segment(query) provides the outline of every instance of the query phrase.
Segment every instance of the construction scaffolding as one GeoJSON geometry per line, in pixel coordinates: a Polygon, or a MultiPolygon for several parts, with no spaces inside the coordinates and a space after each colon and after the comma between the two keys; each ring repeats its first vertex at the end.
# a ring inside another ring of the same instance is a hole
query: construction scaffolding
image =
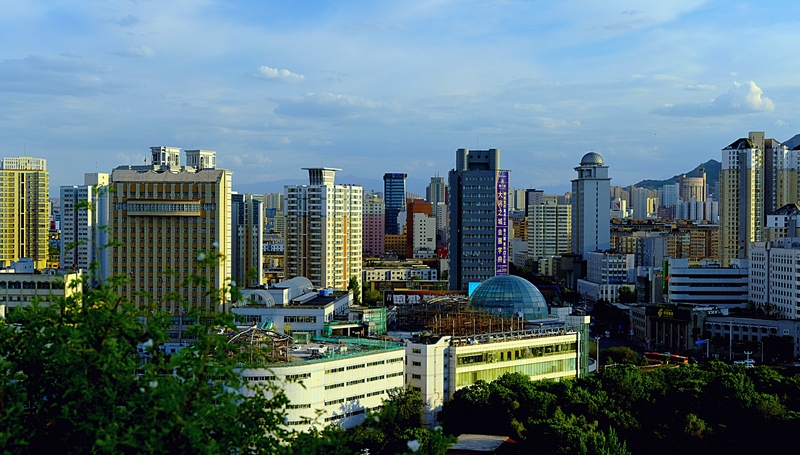
{"type": "Polygon", "coordinates": [[[418,331],[425,330],[433,321],[446,315],[455,313],[466,309],[467,299],[462,297],[440,296],[412,303],[398,304],[397,307],[395,321],[395,329],[403,331],[418,331]]]}
{"type": "Polygon", "coordinates": [[[292,337],[279,332],[254,325],[243,329],[239,331],[229,331],[224,334],[230,343],[237,344],[246,344],[253,349],[261,347],[267,348],[269,353],[268,356],[270,362],[289,362],[294,341],[292,337]]]}
{"type": "Polygon", "coordinates": [[[509,332],[526,330],[526,321],[521,318],[510,318],[482,313],[475,310],[460,309],[462,310],[447,314],[435,315],[431,321],[425,326],[425,331],[434,335],[460,337],[509,332]]]}

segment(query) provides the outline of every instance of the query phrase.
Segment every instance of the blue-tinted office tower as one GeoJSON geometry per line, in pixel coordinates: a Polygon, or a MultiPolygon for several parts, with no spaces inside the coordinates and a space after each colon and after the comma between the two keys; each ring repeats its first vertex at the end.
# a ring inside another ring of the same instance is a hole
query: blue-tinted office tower
{"type": "Polygon", "coordinates": [[[399,227],[398,218],[399,213],[405,210],[406,206],[406,180],[407,174],[401,173],[388,173],[383,176],[384,182],[385,222],[385,235],[397,235],[402,233],[399,227]]]}
{"type": "Polygon", "coordinates": [[[456,153],[456,167],[449,172],[450,202],[450,273],[449,284],[451,290],[467,290],[470,282],[481,282],[497,275],[507,275],[509,266],[508,255],[509,238],[508,215],[508,171],[500,169],[500,149],[478,150],[459,149],[456,153]]]}

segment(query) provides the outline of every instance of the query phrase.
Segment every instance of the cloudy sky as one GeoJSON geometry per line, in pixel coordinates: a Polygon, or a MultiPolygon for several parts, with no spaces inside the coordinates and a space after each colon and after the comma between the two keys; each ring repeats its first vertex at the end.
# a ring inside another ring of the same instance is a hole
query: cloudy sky
{"type": "Polygon", "coordinates": [[[301,167],[324,165],[343,169],[342,174],[379,179],[384,172],[405,172],[418,180],[445,173],[454,165],[456,148],[500,148],[502,167],[511,170],[512,187],[566,188],[583,153],[594,150],[604,157],[615,185],[628,185],[645,178],[666,178],[720,156],[720,149],[754,129],[782,141],[800,132],[799,3],[678,0],[654,2],[612,0],[544,1],[293,2],[188,0],[176,1],[34,1],[0,0],[0,147],[4,156],[30,156],[47,158],[52,190],[61,185],[81,184],[83,172],[108,172],[119,164],[141,164],[152,145],[217,150],[219,166],[234,170],[234,185],[305,177],[301,167]]]}

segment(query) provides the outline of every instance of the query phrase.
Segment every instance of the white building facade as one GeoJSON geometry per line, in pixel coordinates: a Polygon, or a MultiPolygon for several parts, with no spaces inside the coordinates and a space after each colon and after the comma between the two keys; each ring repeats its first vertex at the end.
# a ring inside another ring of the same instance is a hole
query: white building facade
{"type": "Polygon", "coordinates": [[[285,186],[285,200],[286,234],[284,266],[286,278],[301,276],[307,277],[318,288],[346,289],[351,276],[361,277],[362,243],[362,203],[363,191],[360,186],[334,185],[335,168],[305,168],[309,171],[310,185],[285,186]]]}
{"type": "Polygon", "coordinates": [[[598,153],[590,152],[582,158],[580,166],[574,168],[578,175],[577,179],[572,180],[572,253],[581,254],[585,261],[590,251],[607,250],[610,246],[610,179],[608,175],[608,166],[605,166],[602,158],[598,153]]]}

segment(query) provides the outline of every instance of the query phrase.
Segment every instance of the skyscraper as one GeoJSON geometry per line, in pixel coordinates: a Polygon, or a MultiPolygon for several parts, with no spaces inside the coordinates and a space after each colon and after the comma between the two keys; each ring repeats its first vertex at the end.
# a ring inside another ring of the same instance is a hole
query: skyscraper
{"type": "Polygon", "coordinates": [[[309,171],[309,185],[285,185],[285,202],[286,228],[284,266],[286,279],[302,276],[308,278],[316,288],[347,289],[350,278],[354,276],[361,282],[362,242],[362,201],[363,191],[360,186],[334,185],[335,171],[341,169],[327,168],[303,168],[309,171]]]}
{"type": "Polygon", "coordinates": [[[105,263],[106,252],[101,249],[105,242],[100,242],[98,237],[99,231],[97,226],[108,226],[108,195],[109,173],[86,173],[83,186],[61,186],[60,191],[60,197],[62,206],[60,260],[61,268],[72,268],[88,271],[90,263],[94,261],[98,262],[98,271],[102,276],[105,263]],[[90,209],[80,207],[79,203],[86,203],[90,205],[90,209]]]}
{"type": "Polygon", "coordinates": [[[263,284],[263,250],[265,209],[263,202],[263,195],[243,194],[232,192],[232,221],[231,228],[232,244],[231,257],[232,277],[238,285],[249,287],[257,286],[263,284]]]}
{"type": "Polygon", "coordinates": [[[728,267],[732,259],[748,259],[750,242],[760,241],[765,219],[764,202],[764,170],[763,133],[751,132],[748,138],[740,138],[722,150],[722,161],[719,180],[720,198],[719,216],[720,220],[720,254],[723,267],[728,267]]]}
{"type": "Polygon", "coordinates": [[[383,176],[384,182],[385,223],[385,234],[390,235],[403,234],[399,227],[398,216],[406,208],[406,180],[407,174],[399,173],[388,173],[383,176]]]}
{"type": "Polygon", "coordinates": [[[220,302],[214,302],[208,292],[221,292],[231,274],[231,193],[232,171],[216,168],[215,159],[216,152],[203,150],[186,150],[187,166],[180,166],[180,147],[151,147],[151,165],[129,165],[116,167],[111,174],[110,216],[109,227],[113,239],[122,243],[110,251],[109,265],[112,273],[128,277],[131,282],[117,287],[119,295],[140,305],[148,300],[135,292],[140,291],[153,297],[160,309],[178,314],[185,308],[181,302],[169,296],[176,294],[190,306],[212,310],[226,310],[220,302]],[[220,260],[212,267],[199,268],[196,262],[200,253],[206,254],[214,250],[220,254],[220,260]],[[206,278],[208,286],[181,287],[180,283],[191,274],[206,278]]]}
{"type": "Polygon", "coordinates": [[[528,206],[528,253],[531,259],[538,261],[542,259],[570,252],[572,245],[572,207],[568,205],[560,205],[553,203],[542,203],[528,206]]]}
{"type": "Polygon", "coordinates": [[[373,257],[379,257],[383,255],[385,251],[385,208],[384,201],[376,192],[372,192],[364,197],[362,222],[363,240],[363,249],[366,254],[373,257]]]}
{"type": "Polygon", "coordinates": [[[431,181],[426,191],[426,201],[432,205],[432,207],[436,207],[440,203],[446,203],[446,185],[443,177],[437,177],[431,177],[431,181]]]}
{"type": "Polygon", "coordinates": [[[572,180],[572,253],[580,254],[585,261],[588,257],[588,253],[599,250],[603,251],[610,248],[610,179],[608,175],[608,168],[599,154],[591,152],[584,155],[579,166],[573,169],[579,174],[577,179],[572,180]]]}
{"type": "Polygon", "coordinates": [[[0,208],[0,223],[4,228],[0,236],[0,263],[4,268],[21,258],[31,258],[36,269],[40,270],[46,267],[49,249],[48,241],[49,203],[49,176],[46,170],[46,159],[27,157],[3,158],[0,162],[0,187],[5,201],[0,208]]]}
{"type": "Polygon", "coordinates": [[[497,275],[508,274],[508,249],[509,245],[508,208],[508,171],[500,169],[500,149],[478,150],[458,149],[456,153],[456,167],[449,172],[450,204],[450,290],[467,290],[469,282],[480,282],[497,275]]]}

